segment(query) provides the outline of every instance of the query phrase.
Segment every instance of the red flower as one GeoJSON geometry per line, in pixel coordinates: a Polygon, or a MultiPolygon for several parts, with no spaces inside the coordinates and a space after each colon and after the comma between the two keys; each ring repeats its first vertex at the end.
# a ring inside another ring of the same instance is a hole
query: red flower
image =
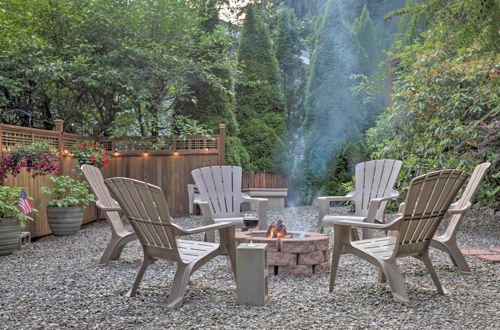
{"type": "Polygon", "coordinates": [[[85,147],[81,144],[78,144],[78,148],[83,148],[85,147]]]}
{"type": "Polygon", "coordinates": [[[95,157],[94,156],[90,156],[90,160],[94,163],[97,161],[95,157]]]}
{"type": "Polygon", "coordinates": [[[108,165],[109,164],[109,160],[104,160],[103,162],[102,160],[102,165],[108,165]]]}
{"type": "Polygon", "coordinates": [[[106,154],[104,154],[103,157],[104,159],[108,159],[108,155],[106,154]]]}

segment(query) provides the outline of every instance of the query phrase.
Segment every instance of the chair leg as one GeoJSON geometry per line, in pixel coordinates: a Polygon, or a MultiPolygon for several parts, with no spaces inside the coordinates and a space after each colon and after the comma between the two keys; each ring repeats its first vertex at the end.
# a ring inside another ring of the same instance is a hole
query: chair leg
{"type": "Polygon", "coordinates": [[[471,274],[471,270],[468,265],[455,240],[449,240],[445,242],[441,242],[433,240],[431,244],[432,247],[436,248],[445,252],[449,255],[454,265],[454,266],[458,267],[461,272],[471,274]]]}
{"type": "Polygon", "coordinates": [[[344,231],[340,228],[343,228],[339,226],[334,228],[334,242],[332,254],[332,260],[330,278],[329,292],[332,292],[335,284],[337,270],[340,257],[342,250],[342,236],[344,231]]]}
{"type": "Polygon", "coordinates": [[[210,231],[205,232],[205,236],[204,240],[207,242],[210,242],[215,243],[215,231],[213,230],[208,230],[210,231]]]}
{"type": "Polygon", "coordinates": [[[99,265],[104,265],[108,264],[112,260],[118,260],[121,254],[123,249],[127,243],[138,238],[135,233],[131,233],[128,235],[123,237],[117,236],[112,236],[111,240],[105,250],[98,264],[99,265]]]}
{"type": "Polygon", "coordinates": [[[351,228],[351,241],[355,241],[360,240],[360,238],[358,230],[355,228],[351,228]]]}
{"type": "Polygon", "coordinates": [[[98,264],[99,265],[107,265],[112,258],[112,256],[117,245],[119,241],[114,239],[116,238],[112,238],[105,250],[98,264]]]}
{"type": "Polygon", "coordinates": [[[226,228],[226,237],[232,238],[226,243],[227,245],[227,252],[229,256],[232,268],[233,274],[236,279],[236,262],[237,264],[236,255],[236,243],[234,237],[234,229],[232,228],[226,228]]]}
{"type": "Polygon", "coordinates": [[[379,269],[378,272],[378,278],[379,282],[383,283],[387,282],[387,278],[384,273],[384,272],[379,269]]]}
{"type": "Polygon", "coordinates": [[[185,294],[193,266],[192,264],[185,265],[179,262],[177,268],[168,302],[168,307],[171,308],[175,307],[181,304],[185,294]]]}
{"type": "Polygon", "coordinates": [[[424,263],[430,274],[434,283],[437,288],[438,292],[442,294],[446,294],[447,290],[443,288],[438,277],[437,273],[436,273],[434,268],[429,257],[428,253],[426,253],[419,257],[424,263]]]}
{"type": "Polygon", "coordinates": [[[127,294],[128,297],[132,297],[136,295],[135,294],[139,286],[145,271],[152,261],[152,258],[151,258],[145,254],[144,257],[143,262],[140,269],[137,274],[134,282],[132,287],[127,294]]]}
{"type": "Polygon", "coordinates": [[[384,261],[381,263],[383,271],[388,281],[393,295],[393,299],[398,302],[404,303],[408,303],[409,299],[402,274],[395,260],[388,262],[384,261]]]}

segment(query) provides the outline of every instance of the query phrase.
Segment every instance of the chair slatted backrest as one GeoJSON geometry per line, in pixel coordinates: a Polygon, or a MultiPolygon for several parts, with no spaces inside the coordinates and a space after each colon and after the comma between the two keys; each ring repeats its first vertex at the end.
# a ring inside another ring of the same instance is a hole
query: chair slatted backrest
{"type": "MultiPolygon", "coordinates": [[[[371,199],[389,196],[394,192],[393,188],[402,166],[402,162],[398,160],[374,160],[357,164],[355,168],[355,192],[353,197],[355,202],[355,209],[356,215],[362,216],[366,216],[368,211],[369,205],[371,199]]],[[[385,208],[386,202],[383,202],[380,207],[377,213],[377,218],[382,218],[385,208]]]]}
{"type": "Polygon", "coordinates": [[[195,169],[191,172],[202,199],[209,203],[213,218],[223,218],[236,217],[240,216],[240,209],[242,201],[241,189],[242,185],[242,168],[234,166],[212,166],[195,169]]]}
{"type": "MultiPolygon", "coordinates": [[[[476,193],[483,178],[491,164],[492,163],[486,162],[480,164],[476,166],[463,193],[461,197],[457,203],[457,208],[465,208],[470,201],[471,203],[476,193]]],[[[447,234],[451,234],[453,232],[458,229],[459,223],[465,212],[461,212],[463,213],[451,215],[450,222],[446,230],[447,234]]]]}
{"type": "Polygon", "coordinates": [[[105,183],[118,202],[123,211],[128,218],[138,237],[142,245],[156,247],[175,251],[178,258],[177,245],[173,229],[171,226],[172,223],[165,197],[162,191],[159,187],[137,180],[128,178],[117,177],[106,179],[105,183]]]}
{"type": "Polygon", "coordinates": [[[443,217],[446,213],[452,202],[468,176],[466,172],[455,170],[443,170],[430,173],[413,179],[408,190],[408,192],[403,213],[403,218],[398,233],[397,241],[402,254],[410,251],[414,253],[427,248],[443,217]]]}
{"type": "MultiPolygon", "coordinates": [[[[112,198],[109,191],[104,182],[104,179],[99,168],[89,165],[83,165],[81,169],[84,175],[97,199],[103,206],[110,207],[116,206],[117,202],[112,198]]],[[[115,232],[120,232],[124,231],[124,227],[119,212],[115,211],[106,211],[105,215],[109,222],[115,232]]]]}

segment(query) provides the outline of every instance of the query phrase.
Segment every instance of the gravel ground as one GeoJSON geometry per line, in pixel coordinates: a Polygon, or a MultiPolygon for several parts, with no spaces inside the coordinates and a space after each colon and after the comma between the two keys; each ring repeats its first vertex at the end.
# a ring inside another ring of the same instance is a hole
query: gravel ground
{"type": "MultiPolygon", "coordinates": [[[[431,257],[443,284],[449,293],[443,296],[438,294],[423,264],[411,258],[401,259],[399,263],[404,275],[410,298],[408,306],[393,302],[388,286],[377,282],[375,268],[353,256],[343,255],[340,261],[336,288],[332,294],[328,292],[329,274],[306,277],[271,277],[269,302],[263,307],[237,305],[235,280],[225,269],[225,258],[219,257],[204,266],[193,275],[183,306],[175,309],[166,309],[174,268],[161,261],[149,266],[137,296],[133,298],[124,297],[141,263],[142,253],[138,242],[127,245],[120,260],[103,267],[96,265],[110,236],[106,223],[100,222],[87,226],[75,236],[42,238],[10,256],[0,258],[0,329],[82,328],[88,329],[115,328],[247,328],[251,329],[318,328],[397,328],[498,329],[500,324],[500,308],[499,294],[500,268],[472,257],[466,257],[474,275],[462,275],[452,265],[448,257],[440,251],[432,250],[431,257]]],[[[461,248],[481,248],[500,247],[500,235],[499,216],[480,210],[472,210],[466,217],[459,235],[461,248]]],[[[271,219],[283,218],[290,230],[313,230],[317,212],[315,207],[297,207],[271,212],[271,219]]],[[[177,223],[187,228],[199,225],[200,217],[176,219],[177,223]]]]}

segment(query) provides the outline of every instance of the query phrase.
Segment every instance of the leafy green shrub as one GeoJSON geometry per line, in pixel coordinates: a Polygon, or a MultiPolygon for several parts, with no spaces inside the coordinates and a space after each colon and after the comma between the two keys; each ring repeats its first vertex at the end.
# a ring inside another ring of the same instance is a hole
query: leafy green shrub
{"type": "Polygon", "coordinates": [[[51,207],[68,207],[73,206],[86,207],[89,203],[94,201],[94,195],[89,191],[87,183],[77,181],[68,176],[51,176],[49,177],[53,184],[53,189],[45,186],[41,188],[42,193],[49,195],[52,199],[46,204],[51,207]]]}
{"type": "MultiPolygon", "coordinates": [[[[19,208],[19,201],[22,187],[16,187],[0,186],[0,218],[16,218],[20,220],[24,225],[28,220],[30,221],[34,219],[28,215],[24,214],[19,208]]],[[[36,214],[39,210],[33,209],[32,213],[36,214]]],[[[28,199],[32,199],[31,197],[27,196],[28,199]]]]}
{"type": "Polygon", "coordinates": [[[367,132],[367,144],[373,148],[372,158],[388,158],[401,159],[404,164],[402,169],[400,190],[408,185],[412,178],[430,171],[445,168],[455,168],[470,171],[479,163],[489,161],[492,165],[478,193],[478,202],[498,209],[500,174],[499,158],[500,150],[500,108],[499,103],[500,89],[496,73],[500,68],[500,55],[490,56],[480,52],[475,48],[466,49],[458,52],[450,50],[440,43],[432,40],[439,40],[439,31],[432,31],[427,34],[428,39],[424,43],[405,48],[398,55],[401,59],[394,88],[397,92],[393,106],[388,108],[379,118],[376,126],[367,132]]]}

